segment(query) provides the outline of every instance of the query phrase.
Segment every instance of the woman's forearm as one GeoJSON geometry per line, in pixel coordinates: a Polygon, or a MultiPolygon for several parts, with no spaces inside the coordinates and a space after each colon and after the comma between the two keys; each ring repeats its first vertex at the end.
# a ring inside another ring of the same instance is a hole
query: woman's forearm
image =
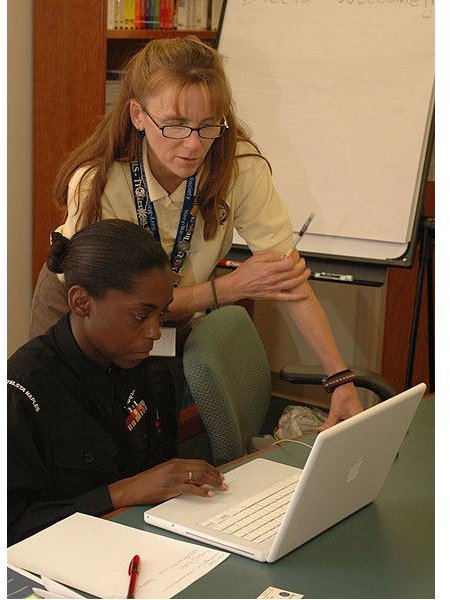
{"type": "MultiPolygon", "coordinates": [[[[174,288],[173,301],[169,306],[168,319],[178,318],[195,313],[215,306],[215,300],[212,288],[212,284],[209,280],[199,284],[183,287],[174,288]]],[[[218,279],[215,283],[218,302],[222,304],[236,302],[238,298],[233,299],[231,292],[227,291],[229,286],[223,286],[223,282],[219,284],[219,280],[225,279],[226,275],[218,279]]]]}
{"type": "MultiPolygon", "coordinates": [[[[309,275],[304,261],[297,262],[297,257],[285,258],[277,252],[267,251],[256,254],[241,264],[236,270],[217,278],[215,284],[217,304],[230,304],[245,298],[254,299],[278,300],[292,302],[302,301],[308,295],[304,285],[309,275]]],[[[169,318],[175,318],[191,314],[215,306],[216,303],[211,281],[201,283],[185,287],[181,286],[174,290],[174,300],[169,308],[169,318]]]]}
{"type": "Polygon", "coordinates": [[[339,351],[328,319],[324,311],[309,284],[306,284],[309,290],[308,297],[301,302],[295,302],[287,304],[290,313],[297,327],[322,364],[325,373],[329,375],[344,369],[346,365],[339,351]]]}

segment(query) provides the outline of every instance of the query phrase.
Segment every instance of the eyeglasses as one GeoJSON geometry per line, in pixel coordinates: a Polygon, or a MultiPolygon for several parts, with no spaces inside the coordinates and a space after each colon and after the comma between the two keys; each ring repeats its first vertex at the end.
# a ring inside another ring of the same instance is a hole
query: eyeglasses
{"type": "Polygon", "coordinates": [[[189,137],[193,131],[197,131],[200,138],[207,139],[216,139],[222,136],[229,127],[225,118],[224,123],[216,125],[206,125],[196,128],[186,126],[170,125],[160,126],[143,106],[142,109],[160,131],[164,137],[172,139],[184,139],[189,137]]]}

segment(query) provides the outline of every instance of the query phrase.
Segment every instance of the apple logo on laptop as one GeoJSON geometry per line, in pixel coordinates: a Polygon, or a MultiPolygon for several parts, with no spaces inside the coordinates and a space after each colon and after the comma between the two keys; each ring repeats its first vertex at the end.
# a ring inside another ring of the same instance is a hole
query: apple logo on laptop
{"type": "Polygon", "coordinates": [[[363,462],[363,456],[361,456],[357,461],[350,469],[348,472],[347,477],[347,481],[348,483],[355,479],[359,474],[361,466],[363,462]]]}

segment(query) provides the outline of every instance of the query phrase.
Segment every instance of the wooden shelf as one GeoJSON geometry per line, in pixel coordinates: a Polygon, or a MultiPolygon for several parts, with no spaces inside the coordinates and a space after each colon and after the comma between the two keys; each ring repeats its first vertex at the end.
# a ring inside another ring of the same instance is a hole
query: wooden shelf
{"type": "Polygon", "coordinates": [[[174,30],[170,29],[154,30],[148,29],[132,30],[121,29],[123,30],[107,30],[106,35],[107,39],[111,39],[120,40],[118,39],[128,40],[132,39],[137,40],[147,40],[170,37],[183,37],[189,35],[194,35],[204,40],[214,40],[218,32],[209,30],[174,30]]]}

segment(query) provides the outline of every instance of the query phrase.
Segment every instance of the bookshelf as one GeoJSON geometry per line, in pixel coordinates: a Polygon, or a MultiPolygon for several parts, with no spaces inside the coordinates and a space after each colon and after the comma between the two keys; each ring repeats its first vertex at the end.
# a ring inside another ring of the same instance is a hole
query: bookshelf
{"type": "Polygon", "coordinates": [[[195,35],[204,41],[210,43],[215,41],[217,32],[209,30],[167,30],[163,29],[145,30],[120,30],[106,30],[106,72],[112,70],[121,70],[131,56],[153,39],[157,39],[169,37],[182,37],[188,35],[195,35]]]}
{"type": "Polygon", "coordinates": [[[91,133],[105,111],[106,72],[110,70],[120,70],[132,54],[152,39],[193,34],[210,43],[215,41],[216,32],[208,30],[142,29],[107,30],[108,0],[35,0],[33,4],[33,288],[48,251],[50,233],[62,220],[63,216],[50,198],[55,175],[66,155],[91,133]]]}
{"type": "Polygon", "coordinates": [[[134,30],[122,30],[117,29],[113,30],[107,30],[106,37],[109,40],[148,40],[167,37],[180,37],[192,34],[197,36],[206,41],[209,40],[215,40],[217,32],[209,30],[182,30],[170,29],[148,30],[142,30],[138,29],[134,30]]]}

